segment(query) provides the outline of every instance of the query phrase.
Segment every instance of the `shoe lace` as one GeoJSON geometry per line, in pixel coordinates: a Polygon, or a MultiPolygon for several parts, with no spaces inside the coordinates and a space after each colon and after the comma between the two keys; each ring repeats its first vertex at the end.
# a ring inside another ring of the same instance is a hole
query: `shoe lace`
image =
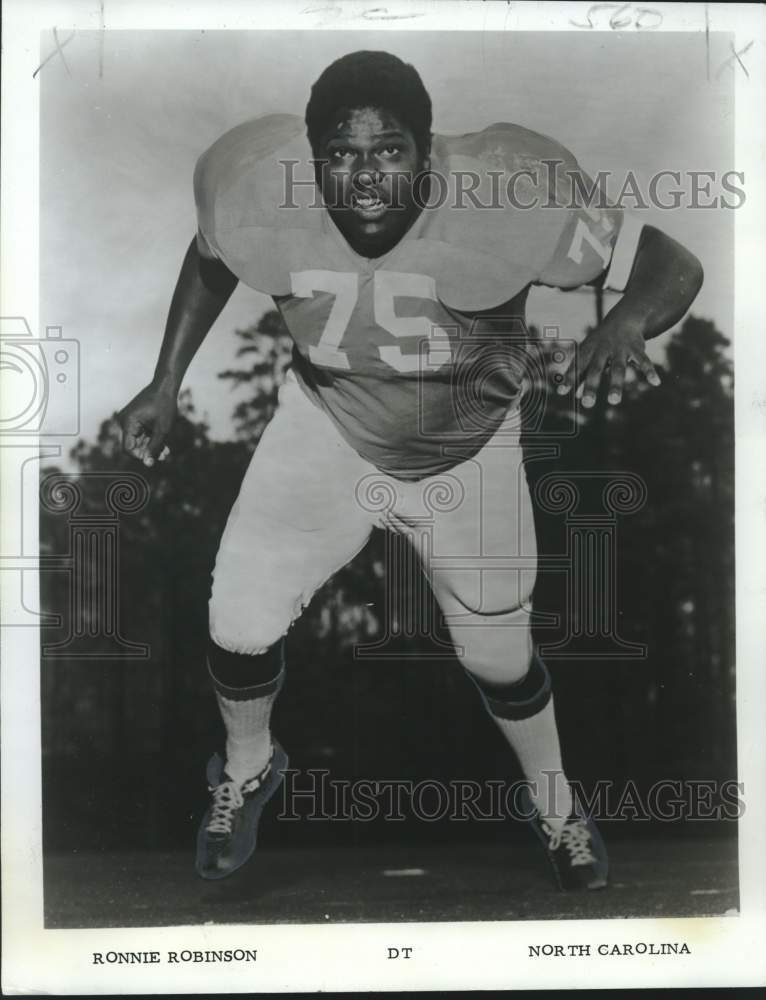
{"type": "Polygon", "coordinates": [[[570,861],[573,866],[588,864],[596,860],[591,848],[591,838],[586,822],[580,818],[566,821],[563,827],[557,830],[552,829],[548,824],[543,824],[544,829],[549,838],[549,849],[556,852],[562,844],[570,856],[570,861]]]}
{"type": "Polygon", "coordinates": [[[232,780],[225,781],[215,786],[207,786],[213,797],[210,820],[205,829],[211,833],[230,834],[235,814],[244,804],[244,795],[256,791],[263,783],[270,773],[273,759],[273,752],[264,770],[254,777],[244,782],[241,786],[232,780]]]}
{"type": "Polygon", "coordinates": [[[237,783],[231,780],[215,786],[208,786],[213,798],[210,820],[206,828],[209,833],[229,834],[231,830],[235,812],[242,807],[244,800],[241,789],[237,783]]]}

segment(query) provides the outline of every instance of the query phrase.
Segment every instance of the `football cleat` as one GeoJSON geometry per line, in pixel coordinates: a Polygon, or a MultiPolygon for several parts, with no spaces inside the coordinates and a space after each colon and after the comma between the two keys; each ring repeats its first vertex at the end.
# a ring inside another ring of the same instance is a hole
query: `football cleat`
{"type": "Polygon", "coordinates": [[[529,820],[535,833],[542,844],[553,869],[558,886],[562,891],[602,889],[608,884],[608,857],[605,845],[592,817],[581,815],[578,806],[562,827],[554,828],[542,818],[538,811],[529,820]]]}
{"type": "Polygon", "coordinates": [[[225,772],[223,759],[217,753],[212,756],[207,767],[207,778],[212,801],[200,824],[197,839],[196,870],[201,877],[207,879],[220,879],[228,876],[243,866],[253,854],[256,846],[258,825],[263,808],[282,783],[284,771],[288,765],[287,755],[279,744],[274,740],[271,757],[265,768],[257,775],[240,784],[235,781],[225,772]]]}

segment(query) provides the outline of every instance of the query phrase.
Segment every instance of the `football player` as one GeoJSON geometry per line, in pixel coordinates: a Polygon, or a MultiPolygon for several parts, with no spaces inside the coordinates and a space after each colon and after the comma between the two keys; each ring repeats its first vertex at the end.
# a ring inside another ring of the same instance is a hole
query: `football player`
{"type": "Polygon", "coordinates": [[[610,402],[618,404],[629,364],[654,386],[660,382],[644,343],[683,317],[702,283],[699,260],[672,239],[610,207],[596,207],[582,195],[591,185],[570,153],[552,139],[504,122],[459,137],[432,136],[432,103],[415,68],[384,52],[355,52],[331,64],[313,85],[304,120],[292,115],[269,115],[231,129],[201,156],[194,177],[198,225],[181,268],[154,377],[121,414],[126,449],[148,466],[165,457],[180,384],[195,352],[239,281],[272,297],[294,341],[293,365],[280,391],[280,406],[258,444],[223,533],[212,579],[208,668],[227,733],[225,756],[213,755],[207,773],[212,799],[197,836],[197,871],[208,880],[229,876],[252,856],[261,809],[278,788],[288,757],[270,732],[270,715],[285,675],[284,636],[318,587],[363,548],[374,525],[405,534],[418,551],[461,660],[490,715],[517,756],[528,783],[529,817],[554,866],[560,888],[599,888],[607,884],[607,855],[595,825],[574,801],[563,769],[549,674],[531,639],[528,608],[536,573],[534,525],[518,439],[524,374],[514,359],[513,322],[523,321],[526,296],[534,284],[566,289],[597,282],[624,294],[600,325],[586,336],[558,386],[558,392],[581,391],[583,406],[592,406],[603,382],[610,402]]]}

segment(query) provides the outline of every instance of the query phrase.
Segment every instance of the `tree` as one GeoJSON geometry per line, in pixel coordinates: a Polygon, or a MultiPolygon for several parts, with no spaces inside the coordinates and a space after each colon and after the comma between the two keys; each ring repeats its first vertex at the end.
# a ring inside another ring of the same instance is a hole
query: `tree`
{"type": "MultiPolygon", "coordinates": [[[[647,485],[648,503],[619,525],[618,588],[621,635],[649,646],[647,662],[553,664],[557,711],[570,772],[586,782],[604,778],[650,783],[660,778],[730,779],[735,769],[734,687],[733,434],[732,376],[726,338],[707,320],[691,317],[670,337],[659,390],[630,382],[621,408],[584,411],[540,382],[536,390],[546,393],[543,426],[560,445],[560,456],[528,463],[530,483],[551,470],[623,469],[639,474],[647,485]]],[[[90,473],[142,475],[151,493],[148,505],[120,519],[120,604],[124,635],[151,646],[150,660],[87,662],[50,659],[43,664],[43,735],[46,765],[46,828],[61,840],[71,828],[75,842],[186,842],[191,835],[189,804],[204,793],[200,781],[205,757],[223,738],[206,674],[207,602],[216,547],[252,452],[274,411],[292,347],[277,311],[239,333],[241,366],[221,374],[248,392],[235,411],[236,442],[212,442],[188,395],[183,396],[168,461],[146,470],[123,453],[116,423],[105,421],[95,442],[80,441],[73,452],[86,505],[97,511],[104,485],[90,473]],[[127,822],[121,796],[131,795],[142,821],[127,822]]],[[[398,636],[387,647],[394,660],[355,660],[354,648],[383,637],[387,556],[382,533],[375,531],[367,547],[319,591],[289,635],[289,680],[275,706],[275,727],[297,767],[332,766],[333,777],[515,778],[507,747],[485,716],[474,691],[455,658],[417,659],[433,649],[428,635],[398,636]]],[[[68,516],[42,508],[41,538],[48,554],[64,555],[68,544],[68,516]]],[[[66,614],[69,597],[64,573],[45,572],[42,581],[43,610],[66,614]]],[[[541,574],[536,595],[538,609],[566,613],[566,596],[558,574],[541,574]]],[[[565,519],[537,511],[538,542],[543,553],[561,553],[565,519]]],[[[309,836],[358,837],[360,828],[318,824],[309,836]]],[[[42,641],[55,641],[62,632],[45,628],[42,641]]],[[[465,835],[485,836],[489,831],[473,827],[465,835]]],[[[436,825],[416,831],[434,837],[436,825]]]]}
{"type": "MultiPolygon", "coordinates": [[[[649,646],[647,661],[562,665],[554,671],[565,730],[569,723],[569,712],[579,701],[582,709],[571,721],[571,744],[584,752],[583,767],[592,769],[595,777],[643,774],[647,781],[672,776],[711,779],[730,777],[735,771],[734,658],[734,559],[733,382],[728,340],[708,321],[691,315],[668,339],[661,386],[654,390],[638,379],[628,382],[621,407],[607,408],[603,397],[593,411],[580,411],[578,434],[562,438],[560,457],[529,465],[533,480],[553,470],[624,470],[638,475],[646,485],[647,501],[640,511],[619,520],[618,581],[620,636],[649,646]],[[576,737],[576,720],[599,718],[599,727],[587,744],[576,737]],[[610,747],[612,775],[603,773],[606,747],[610,747]],[[645,759],[635,761],[637,746],[644,746],[645,759]],[[583,690],[589,690],[588,704],[582,705],[583,690]]],[[[540,610],[561,611],[567,604],[560,573],[540,574],[535,602],[540,610]]],[[[564,544],[563,519],[537,511],[538,541],[543,553],[559,554],[564,544]]],[[[570,399],[550,394],[545,428],[565,427],[573,406],[570,399]]]]}
{"type": "Polygon", "coordinates": [[[278,392],[292,358],[292,340],[277,310],[268,310],[254,325],[234,332],[241,342],[236,354],[237,359],[245,358],[248,362],[248,367],[227,369],[219,374],[219,378],[231,381],[234,387],[248,386],[249,391],[248,398],[237,405],[232,416],[238,437],[254,447],[274,413],[278,402],[278,392]]]}

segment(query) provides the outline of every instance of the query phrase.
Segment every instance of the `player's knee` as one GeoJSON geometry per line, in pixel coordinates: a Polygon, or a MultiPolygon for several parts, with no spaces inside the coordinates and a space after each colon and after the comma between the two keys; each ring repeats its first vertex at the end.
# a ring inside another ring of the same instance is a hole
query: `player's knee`
{"type": "Polygon", "coordinates": [[[246,655],[257,655],[263,653],[272,646],[284,635],[286,628],[278,628],[272,623],[255,622],[225,613],[216,613],[211,606],[209,617],[209,626],[210,636],[217,645],[228,652],[246,655]]]}
{"type": "Polygon", "coordinates": [[[291,609],[281,606],[272,600],[260,598],[256,595],[251,595],[244,601],[241,595],[232,595],[214,587],[209,604],[209,626],[210,636],[217,645],[230,652],[253,655],[262,653],[274,645],[288,630],[292,621],[291,609]]]}
{"type": "Polygon", "coordinates": [[[471,617],[491,623],[491,619],[513,614],[531,608],[534,577],[528,580],[499,582],[481,579],[472,586],[455,586],[447,582],[435,587],[437,599],[444,613],[452,618],[471,617]]]}
{"type": "Polygon", "coordinates": [[[524,608],[511,613],[488,618],[474,615],[450,624],[451,636],[455,646],[457,657],[465,669],[489,683],[500,684],[511,683],[523,677],[528,670],[533,647],[528,613],[524,608]]]}
{"type": "Polygon", "coordinates": [[[528,670],[532,649],[530,622],[531,595],[525,591],[503,594],[504,601],[477,600],[473,605],[457,595],[442,596],[442,610],[459,660],[466,669],[476,676],[490,683],[499,684],[511,683],[523,677],[528,670]]]}

